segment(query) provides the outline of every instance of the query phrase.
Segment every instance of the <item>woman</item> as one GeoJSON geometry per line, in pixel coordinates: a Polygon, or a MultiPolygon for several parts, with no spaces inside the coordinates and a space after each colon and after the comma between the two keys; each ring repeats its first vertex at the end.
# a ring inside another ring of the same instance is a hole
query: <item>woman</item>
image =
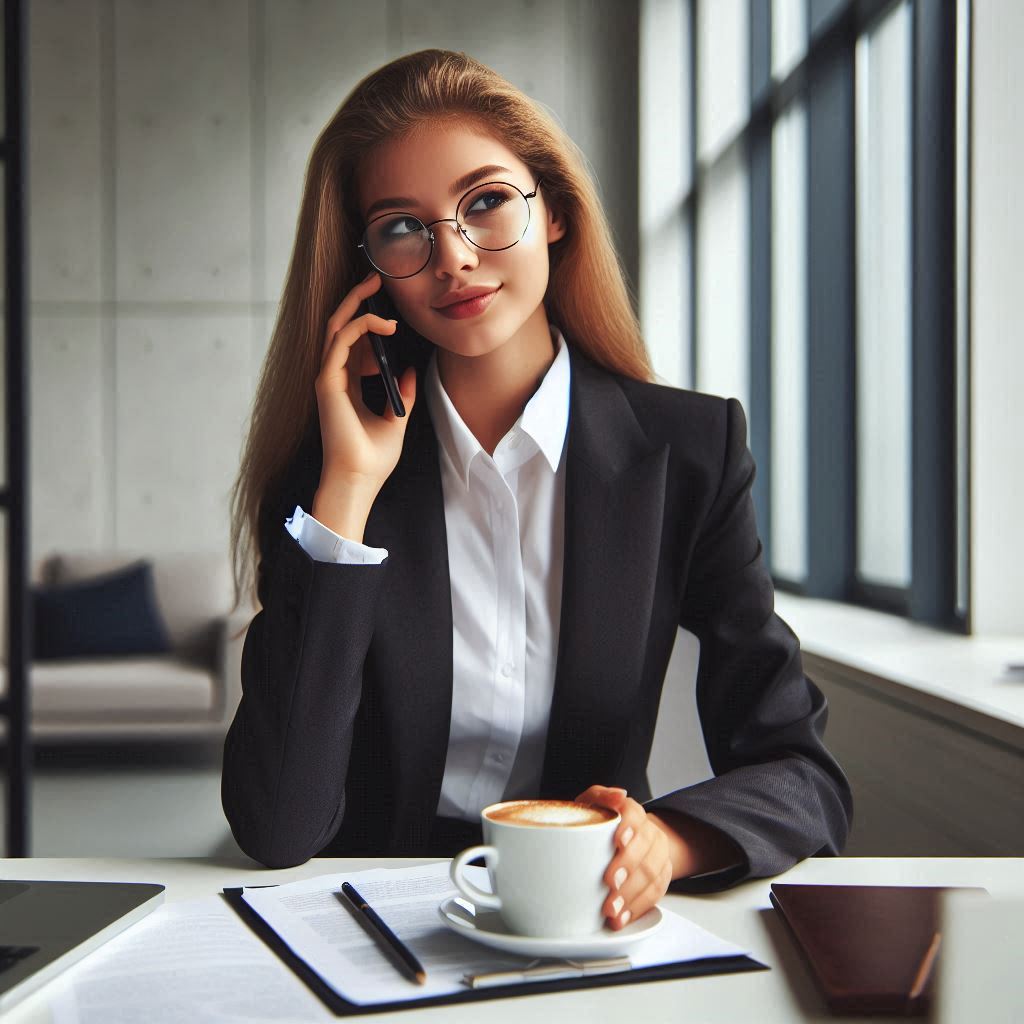
{"type": "Polygon", "coordinates": [[[761,557],[750,495],[753,467],[739,403],[655,385],[603,215],[576,147],[521,92],[466,55],[427,50],[394,61],[361,81],[323,131],[311,154],[296,243],[235,492],[236,583],[244,533],[258,542],[257,594],[262,607],[248,628],[242,662],[243,696],[225,744],[222,802],[240,847],[269,866],[293,865],[316,855],[445,856],[479,840],[479,810],[497,799],[539,795],[604,804],[622,812],[604,912],[615,929],[647,911],[673,883],[705,890],[784,870],[805,855],[841,850],[850,817],[849,786],[822,744],[826,701],[802,673],[797,639],[773,613],[772,587],[761,557]],[[697,705],[715,779],[652,799],[645,773],[665,671],[680,623],[701,640],[697,705]],[[362,385],[376,371],[366,334],[401,337],[399,386],[408,416],[371,410],[362,385]],[[383,288],[397,315],[384,318],[360,311],[383,288]]]}

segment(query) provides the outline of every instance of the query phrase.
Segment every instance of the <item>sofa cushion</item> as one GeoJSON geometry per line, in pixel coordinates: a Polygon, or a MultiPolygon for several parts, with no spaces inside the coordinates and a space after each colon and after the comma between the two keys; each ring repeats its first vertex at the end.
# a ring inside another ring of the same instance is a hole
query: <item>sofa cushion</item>
{"type": "MultiPolygon", "coordinates": [[[[65,720],[100,720],[107,722],[138,720],[158,720],[161,715],[172,717],[206,717],[211,714],[214,702],[214,684],[210,673],[169,655],[147,657],[125,657],[65,662],[56,661],[36,663],[31,667],[32,713],[34,721],[65,720]]],[[[5,693],[7,685],[7,669],[0,669],[0,688],[5,693]]]]}
{"type": "Polygon", "coordinates": [[[54,581],[67,583],[122,567],[143,557],[152,562],[156,601],[169,635],[172,648],[182,658],[212,667],[215,660],[218,622],[232,607],[233,595],[230,564],[224,552],[171,552],[149,553],[74,552],[57,554],[54,559],[54,581]]]}
{"type": "Polygon", "coordinates": [[[34,656],[36,660],[66,659],[107,655],[155,654],[170,652],[170,645],[166,629],[155,603],[151,563],[141,561],[120,571],[71,583],[33,587],[34,656]]]}

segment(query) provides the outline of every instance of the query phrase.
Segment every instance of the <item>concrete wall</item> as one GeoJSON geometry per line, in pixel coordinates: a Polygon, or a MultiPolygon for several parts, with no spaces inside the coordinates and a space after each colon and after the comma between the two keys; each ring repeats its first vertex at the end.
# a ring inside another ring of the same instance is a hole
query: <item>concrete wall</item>
{"type": "Polygon", "coordinates": [[[290,253],[306,161],[317,134],[359,78],[394,56],[429,45],[464,50],[486,62],[552,109],[591,160],[630,274],[637,269],[636,176],[637,14],[634,5],[613,0],[510,0],[473,6],[449,0],[388,0],[375,4],[304,0],[32,0],[29,53],[32,550],[35,557],[56,549],[226,550],[228,493],[235,474],[259,367],[265,352],[290,253]]]}

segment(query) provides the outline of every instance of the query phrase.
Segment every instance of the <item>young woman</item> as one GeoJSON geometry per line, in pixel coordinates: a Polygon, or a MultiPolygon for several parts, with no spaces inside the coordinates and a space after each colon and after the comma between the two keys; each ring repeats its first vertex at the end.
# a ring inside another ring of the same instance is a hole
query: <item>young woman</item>
{"type": "Polygon", "coordinates": [[[233,545],[238,592],[250,550],[261,609],[247,629],[242,665],[243,696],[225,744],[222,803],[243,850],[270,867],[294,865],[316,855],[446,856],[480,840],[479,810],[504,797],[543,796],[604,804],[622,812],[604,912],[615,929],[647,911],[673,883],[705,890],[784,870],[804,856],[840,851],[849,825],[850,795],[843,774],[822,745],[826,701],[802,673],[797,640],[773,612],[773,591],[758,539],[749,489],[754,471],[739,403],[655,385],[602,212],[578,151],[557,126],[509,83],[463,54],[427,50],[397,60],[362,80],[323,131],[311,155],[293,256],[234,495],[233,545]],[[652,798],[645,773],[664,677],[679,624],[699,637],[698,708],[714,779],[652,798]],[[362,383],[376,372],[367,332],[392,337],[407,417],[377,409],[362,383]],[[384,292],[397,314],[387,319],[364,311],[365,301],[384,292]]]}

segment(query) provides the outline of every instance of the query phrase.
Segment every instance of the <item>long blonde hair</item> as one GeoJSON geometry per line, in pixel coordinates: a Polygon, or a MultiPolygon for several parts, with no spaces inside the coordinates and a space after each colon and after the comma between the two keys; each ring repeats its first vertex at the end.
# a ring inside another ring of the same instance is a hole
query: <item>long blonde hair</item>
{"type": "Polygon", "coordinates": [[[318,372],[327,320],[342,298],[367,273],[356,248],[363,230],[355,197],[355,177],[362,160],[378,145],[407,133],[426,122],[454,117],[473,119],[515,153],[544,184],[546,202],[565,216],[567,234],[550,247],[550,275],[544,302],[549,321],[559,326],[570,343],[606,369],[636,379],[651,380],[650,366],[607,222],[581,152],[555,121],[513,85],[464,53],[430,49],[403,56],[367,76],[354,89],[321,132],[309,158],[294,245],[279,310],[255,396],[250,428],[231,496],[231,547],[236,609],[248,582],[256,606],[261,513],[271,491],[279,484],[306,436],[319,428],[314,383],[318,372]]]}

